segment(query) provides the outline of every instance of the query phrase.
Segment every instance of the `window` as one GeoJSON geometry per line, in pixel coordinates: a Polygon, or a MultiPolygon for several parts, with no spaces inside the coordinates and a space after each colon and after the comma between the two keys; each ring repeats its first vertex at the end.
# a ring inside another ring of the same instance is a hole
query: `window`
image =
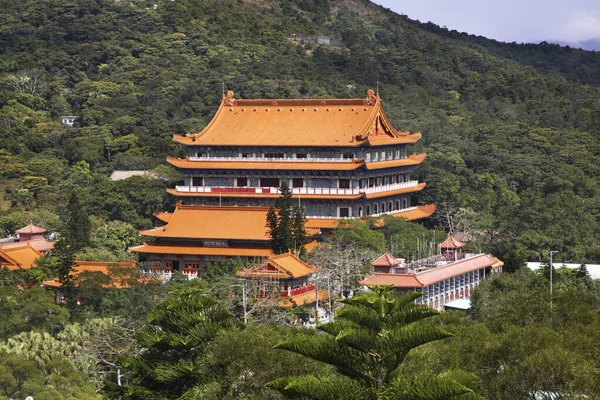
{"type": "Polygon", "coordinates": [[[260,178],[260,186],[263,187],[280,187],[280,185],[279,178],[260,178]]]}
{"type": "Polygon", "coordinates": [[[192,177],[192,186],[203,186],[203,177],[192,177]]]}
{"type": "Polygon", "coordinates": [[[307,157],[307,153],[296,153],[296,159],[306,159],[307,157]]]}
{"type": "Polygon", "coordinates": [[[358,215],[359,217],[363,217],[363,208],[361,205],[358,209],[358,215]]]}
{"type": "Polygon", "coordinates": [[[370,178],[368,178],[369,185],[367,186],[371,187],[374,187],[376,182],[376,178],[372,177],[370,178]]]}
{"type": "Polygon", "coordinates": [[[398,200],[396,200],[395,205],[395,210],[399,210],[400,208],[400,201],[398,200]]]}
{"type": "Polygon", "coordinates": [[[284,153],[269,152],[265,152],[264,154],[264,158],[269,159],[283,159],[284,157],[284,153]]]}
{"type": "Polygon", "coordinates": [[[400,174],[398,176],[398,182],[400,183],[404,182],[404,175],[400,174]]]}
{"type": "Polygon", "coordinates": [[[385,176],[383,179],[383,184],[385,185],[389,184],[389,176],[385,176]]]}
{"type": "Polygon", "coordinates": [[[371,209],[370,205],[367,205],[366,208],[366,215],[370,215],[371,213],[371,209]]]}
{"type": "Polygon", "coordinates": [[[346,218],[350,216],[349,208],[347,207],[340,207],[339,210],[339,217],[342,218],[346,218]]]}
{"type": "Polygon", "coordinates": [[[371,154],[370,152],[366,152],[365,157],[366,162],[370,162],[371,160],[371,154]]]}
{"type": "Polygon", "coordinates": [[[392,160],[393,158],[393,152],[392,150],[388,150],[387,153],[387,158],[388,160],[392,160]]]}
{"type": "Polygon", "coordinates": [[[240,177],[236,178],[236,186],[239,187],[247,187],[248,185],[248,178],[246,177],[240,177]]]}
{"type": "Polygon", "coordinates": [[[199,264],[198,260],[184,260],[184,268],[199,268],[199,264]]]}
{"type": "Polygon", "coordinates": [[[403,208],[407,208],[408,206],[408,202],[406,198],[405,198],[402,200],[403,208]]]}
{"type": "Polygon", "coordinates": [[[242,152],[241,154],[241,158],[253,158],[253,153],[249,152],[242,152]]]}
{"type": "Polygon", "coordinates": [[[342,154],[342,158],[345,159],[351,159],[355,158],[353,152],[345,152],[342,154]]]}
{"type": "Polygon", "coordinates": [[[165,265],[167,269],[172,269],[174,265],[174,260],[167,259],[165,262],[165,265]]]}
{"type": "Polygon", "coordinates": [[[381,203],[381,211],[382,213],[386,212],[386,205],[385,203],[381,203]]]}
{"type": "Polygon", "coordinates": [[[388,211],[392,211],[393,206],[393,202],[391,200],[388,204],[388,211]]]}
{"type": "Polygon", "coordinates": [[[304,187],[304,179],[302,178],[293,178],[292,181],[292,187],[295,188],[300,188],[304,187]]]}
{"type": "Polygon", "coordinates": [[[365,179],[360,179],[359,182],[359,188],[361,188],[361,189],[365,187],[366,187],[367,183],[367,180],[365,179]]]}
{"type": "Polygon", "coordinates": [[[378,214],[378,206],[379,205],[375,204],[373,206],[373,212],[374,214],[378,214]]]}
{"type": "Polygon", "coordinates": [[[392,175],[391,178],[391,183],[393,184],[397,183],[397,175],[392,175]]]}
{"type": "Polygon", "coordinates": [[[338,182],[338,188],[343,189],[349,189],[350,187],[350,179],[339,179],[338,182]]]}
{"type": "Polygon", "coordinates": [[[384,161],[385,160],[385,156],[386,152],[385,151],[381,151],[381,161],[384,161]]]}
{"type": "Polygon", "coordinates": [[[196,156],[199,158],[207,158],[207,153],[203,152],[198,152],[197,154],[196,152],[196,156]]]}
{"type": "Polygon", "coordinates": [[[398,148],[395,152],[395,158],[398,159],[400,158],[400,151],[398,148]]]}

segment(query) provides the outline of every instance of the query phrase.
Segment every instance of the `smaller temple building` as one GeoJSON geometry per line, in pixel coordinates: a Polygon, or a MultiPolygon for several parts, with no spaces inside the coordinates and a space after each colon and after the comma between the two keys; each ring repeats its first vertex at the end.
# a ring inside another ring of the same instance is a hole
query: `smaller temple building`
{"type": "Polygon", "coordinates": [[[462,250],[465,244],[454,237],[453,233],[450,233],[447,239],[439,245],[440,250],[443,257],[448,261],[457,261],[464,258],[462,250]]]}
{"type": "Polygon", "coordinates": [[[451,244],[444,242],[448,246],[457,246],[453,248],[445,247],[452,251],[444,253],[444,247],[440,246],[442,254],[422,260],[407,263],[402,259],[396,259],[387,252],[372,263],[374,270],[373,274],[360,282],[360,286],[393,285],[398,291],[415,291],[424,294],[415,302],[440,310],[449,302],[459,299],[469,299],[472,291],[479,283],[483,279],[495,273],[501,272],[503,264],[499,259],[486,254],[462,254],[459,249],[465,245],[459,242],[450,235],[448,239],[458,243],[451,244]],[[446,258],[451,254],[451,260],[446,258]]]}
{"type": "Polygon", "coordinates": [[[291,253],[274,255],[254,267],[236,272],[236,275],[244,279],[255,287],[256,298],[274,299],[277,305],[282,307],[301,306],[315,303],[317,300],[322,301],[328,298],[329,294],[327,290],[318,290],[314,283],[310,282],[310,277],[317,272],[317,267],[307,264],[291,253]]]}
{"type": "Polygon", "coordinates": [[[12,271],[20,269],[26,270],[31,268],[34,264],[36,259],[42,256],[41,251],[36,250],[30,243],[27,242],[23,243],[18,243],[7,245],[0,247],[0,268],[6,268],[12,271]]]}

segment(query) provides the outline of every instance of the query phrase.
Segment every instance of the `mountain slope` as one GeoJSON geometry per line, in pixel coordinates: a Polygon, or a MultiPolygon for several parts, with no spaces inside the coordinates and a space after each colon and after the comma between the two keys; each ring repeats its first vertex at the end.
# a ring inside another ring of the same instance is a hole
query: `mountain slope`
{"type": "MultiPolygon", "coordinates": [[[[0,146],[13,168],[1,167],[5,198],[11,202],[11,210],[23,208],[18,190],[28,189],[36,205],[54,209],[58,194],[53,188],[66,178],[67,171],[52,177],[31,166],[33,159],[73,163],[86,161],[98,176],[115,168],[143,169],[161,164],[164,157],[180,151],[170,138],[172,134],[201,130],[217,108],[223,86],[240,98],[359,97],[378,85],[388,115],[399,129],[422,130],[423,138],[414,150],[426,149],[430,156],[419,173],[429,184],[418,200],[440,204],[437,222],[472,232],[475,245],[507,258],[509,267],[547,252],[548,247],[560,251],[563,258],[580,262],[597,258],[600,232],[600,137],[599,54],[547,45],[504,44],[419,23],[362,0],[251,0],[170,1],[48,0],[43,2],[14,0],[0,11],[0,81],[0,146]],[[319,46],[306,40],[292,40],[288,37],[320,34],[333,38],[332,45],[319,46]],[[57,121],[60,115],[78,115],[77,125],[69,130],[57,121]]],[[[134,218],[126,215],[117,217],[92,194],[89,200],[94,214],[102,218],[134,218]]],[[[147,209],[140,216],[150,218],[147,209]]]]}

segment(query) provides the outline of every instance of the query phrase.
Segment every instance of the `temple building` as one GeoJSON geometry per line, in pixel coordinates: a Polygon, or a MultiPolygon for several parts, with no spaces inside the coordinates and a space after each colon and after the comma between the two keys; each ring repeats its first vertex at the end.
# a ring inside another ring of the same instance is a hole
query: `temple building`
{"type": "Polygon", "coordinates": [[[31,268],[34,264],[36,259],[42,256],[42,254],[27,242],[22,243],[17,243],[14,245],[5,245],[0,248],[0,268],[6,268],[10,270],[20,270],[18,269],[26,270],[31,268]]]}
{"type": "Polygon", "coordinates": [[[255,284],[257,290],[252,291],[257,298],[261,298],[275,300],[275,305],[282,307],[301,306],[315,303],[317,300],[324,301],[328,298],[329,294],[328,290],[317,290],[315,284],[310,281],[310,277],[317,272],[317,268],[307,264],[290,253],[270,257],[263,262],[252,268],[236,272],[236,275],[255,284]]]}
{"type": "Polygon", "coordinates": [[[462,257],[462,252],[460,259],[448,261],[443,254],[423,260],[419,260],[406,264],[403,259],[397,259],[386,253],[372,263],[374,270],[373,274],[359,283],[363,286],[386,285],[393,285],[398,291],[414,291],[423,293],[423,296],[416,300],[416,304],[423,304],[441,310],[445,304],[458,299],[469,299],[472,291],[479,283],[483,279],[495,273],[501,272],[503,264],[499,259],[485,254],[467,254],[462,257]]]}
{"type": "Polygon", "coordinates": [[[380,96],[369,89],[366,99],[322,99],[238,100],[230,90],[224,98],[212,121],[199,133],[174,136],[174,140],[187,148],[187,158],[168,158],[167,162],[182,172],[185,183],[167,191],[183,203],[172,213],[156,214],[167,225],[140,233],[155,240],[133,249],[164,269],[199,268],[204,262],[231,256],[268,257],[268,240],[264,223],[267,210],[279,196],[279,187],[284,180],[288,183],[294,200],[304,209],[307,218],[306,227],[317,230],[334,228],[339,220],[365,217],[400,216],[410,220],[428,217],[435,211],[435,205],[411,206],[410,194],[422,190],[425,184],[411,179],[411,174],[425,158],[426,154],[410,154],[407,146],[419,140],[421,133],[400,132],[393,127],[382,110],[380,96]]]}

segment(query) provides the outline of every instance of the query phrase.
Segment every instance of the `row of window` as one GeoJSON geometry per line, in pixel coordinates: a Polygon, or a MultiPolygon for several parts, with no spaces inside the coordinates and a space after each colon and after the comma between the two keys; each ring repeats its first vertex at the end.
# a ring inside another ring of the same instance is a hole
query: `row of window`
{"type": "MultiPolygon", "coordinates": [[[[379,177],[364,178],[359,180],[359,187],[361,188],[378,186],[398,183],[407,182],[410,178],[410,174],[396,174],[379,177]]],[[[259,178],[259,187],[280,187],[281,182],[281,178],[259,178]]],[[[352,187],[351,183],[351,179],[343,178],[339,178],[337,187],[341,189],[349,189],[352,187]]],[[[249,187],[249,177],[237,177],[235,180],[235,187],[249,187]]],[[[290,183],[292,188],[300,188],[305,187],[305,178],[293,178],[290,183]]],[[[192,186],[204,186],[204,181],[203,177],[192,177],[192,186]]]]}
{"type": "MultiPolygon", "coordinates": [[[[376,151],[369,151],[365,152],[365,160],[368,162],[382,161],[398,159],[406,157],[406,148],[404,147],[399,149],[392,149],[376,151]]],[[[286,159],[286,153],[279,151],[272,151],[270,152],[265,152],[261,153],[253,152],[241,152],[238,156],[242,158],[259,158],[270,159],[286,159]]],[[[356,153],[351,151],[346,151],[341,154],[341,159],[356,159],[356,153]]],[[[306,159],[309,157],[309,153],[305,152],[294,153],[294,159],[306,159]]],[[[206,152],[197,152],[195,157],[202,158],[208,158],[209,154],[206,152]]],[[[313,157],[316,159],[323,157],[313,157]]],[[[334,159],[339,157],[330,157],[334,159]]]]}

